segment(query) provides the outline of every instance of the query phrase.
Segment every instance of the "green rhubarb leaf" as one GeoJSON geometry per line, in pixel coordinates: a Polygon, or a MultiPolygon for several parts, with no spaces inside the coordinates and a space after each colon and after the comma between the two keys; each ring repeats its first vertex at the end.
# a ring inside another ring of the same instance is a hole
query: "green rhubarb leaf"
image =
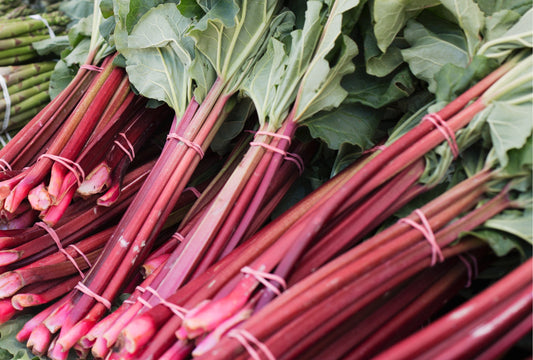
{"type": "Polygon", "coordinates": [[[361,149],[366,149],[374,145],[375,134],[377,133],[381,118],[378,111],[359,104],[344,104],[336,109],[329,111],[320,112],[306,121],[305,124],[308,128],[312,137],[321,139],[326,142],[329,148],[336,150],[346,143],[357,146],[361,149]]]}
{"type": "Polygon", "coordinates": [[[513,149],[519,149],[526,145],[528,138],[530,138],[533,130],[533,124],[531,116],[533,113],[533,103],[529,102],[517,105],[507,102],[498,101],[492,104],[485,115],[490,128],[490,133],[495,154],[501,167],[506,167],[509,161],[508,152],[513,149]]]}
{"type": "Polygon", "coordinates": [[[480,229],[475,231],[467,232],[463,235],[470,235],[480,239],[486,242],[497,256],[501,257],[505,256],[515,249],[521,252],[523,252],[521,247],[518,242],[513,237],[501,232],[497,231],[484,229],[480,229]]]}
{"type": "MultiPolygon", "coordinates": [[[[151,9],[161,4],[170,2],[172,1],[158,0],[113,0],[113,11],[115,15],[115,19],[116,25],[114,35],[116,47],[118,51],[126,50],[128,47],[128,36],[142,16],[151,9]]],[[[179,0],[174,2],[179,4],[179,0]]]]}
{"type": "Polygon", "coordinates": [[[71,19],[75,22],[87,17],[93,13],[94,2],[91,0],[73,0],[75,1],[60,2],[60,10],[71,19]]]}
{"type": "Polygon", "coordinates": [[[38,54],[42,56],[52,54],[60,55],[62,51],[66,48],[70,46],[67,34],[62,36],[55,36],[57,37],[47,39],[32,43],[33,47],[38,54]]]}
{"type": "Polygon", "coordinates": [[[248,99],[243,99],[237,103],[228,115],[226,120],[222,124],[217,132],[210,145],[211,149],[221,155],[228,153],[232,149],[231,144],[232,140],[242,133],[247,120],[253,112],[253,103],[248,99]]]}
{"type": "Polygon", "coordinates": [[[480,33],[484,26],[484,14],[473,0],[441,0],[442,5],[453,14],[458,24],[464,32],[468,45],[468,51],[471,57],[474,55],[481,41],[480,33]]]}
{"type": "Polygon", "coordinates": [[[409,19],[416,17],[422,10],[440,4],[438,0],[375,0],[371,3],[371,11],[374,24],[374,32],[379,49],[384,53],[392,43],[396,36],[403,28],[409,19]]]}
{"type": "Polygon", "coordinates": [[[121,51],[126,59],[126,68],[131,82],[139,92],[144,96],[166,102],[179,115],[183,114],[190,98],[192,81],[187,69],[192,64],[194,53],[194,44],[192,39],[184,36],[192,22],[189,18],[182,16],[175,4],[163,4],[147,12],[133,29],[128,39],[128,49],[121,51]]]}
{"type": "Polygon", "coordinates": [[[533,8],[528,11],[506,32],[502,35],[483,44],[483,46],[479,49],[478,54],[482,54],[486,56],[502,59],[506,58],[514,50],[522,48],[533,48],[533,8]]]}
{"type": "Polygon", "coordinates": [[[234,0],[229,1],[217,0],[196,0],[197,4],[203,12],[203,16],[200,18],[195,27],[200,30],[206,30],[209,25],[209,20],[215,20],[219,21],[227,27],[234,27],[235,25],[236,17],[240,9],[238,1],[234,0]]]}
{"type": "Polygon", "coordinates": [[[391,44],[383,54],[378,48],[372,33],[368,31],[364,39],[365,49],[366,69],[368,74],[379,77],[383,77],[388,75],[401,65],[404,61],[401,53],[401,49],[393,44],[391,44]]]}
{"type": "Polygon", "coordinates": [[[184,17],[185,16],[191,18],[196,19],[204,15],[204,12],[202,8],[198,3],[196,0],[181,0],[178,5],[178,8],[184,17]]]}
{"type": "Polygon", "coordinates": [[[341,83],[343,87],[348,93],[345,103],[359,103],[378,109],[401,99],[407,97],[413,93],[415,89],[414,79],[408,69],[404,68],[385,77],[379,78],[369,75],[364,71],[364,67],[358,67],[356,63],[356,71],[344,77],[341,83]]]}
{"type": "Polygon", "coordinates": [[[532,137],[530,136],[526,142],[524,146],[519,149],[512,149],[507,153],[509,160],[507,166],[503,170],[505,178],[510,176],[514,177],[519,176],[530,177],[533,171],[533,150],[532,137]]]}
{"type": "Polygon", "coordinates": [[[435,95],[437,102],[448,102],[454,99],[473,85],[482,79],[498,66],[498,62],[494,59],[492,59],[482,56],[475,56],[466,68],[449,63],[444,65],[435,75],[436,87],[435,95]]]}
{"type": "Polygon", "coordinates": [[[293,31],[290,35],[290,41],[286,40],[287,44],[276,38],[271,38],[268,44],[266,52],[256,63],[242,85],[243,91],[253,100],[261,125],[268,121],[274,128],[278,128],[288,112],[291,105],[294,101],[301,81],[312,58],[321,33],[323,16],[321,12],[323,5],[320,1],[309,1],[304,24],[303,29],[293,31]]]}
{"type": "Polygon", "coordinates": [[[485,42],[491,41],[498,38],[503,36],[512,26],[514,26],[521,17],[519,13],[512,10],[505,9],[497,12],[490,16],[486,18],[485,23],[484,38],[485,42]]]}
{"type": "Polygon", "coordinates": [[[347,91],[339,84],[344,76],[354,71],[354,66],[352,60],[357,53],[357,45],[348,36],[342,35],[341,40],[340,51],[334,64],[330,69],[330,63],[319,55],[315,59],[309,68],[306,75],[303,79],[300,89],[295,112],[295,121],[302,122],[316,113],[323,110],[332,109],[340,105],[347,95],[347,91]]]}
{"type": "Polygon", "coordinates": [[[530,208],[525,211],[513,210],[504,212],[485,222],[483,227],[494,229],[514,235],[524,240],[533,245],[533,213],[530,208]]]}
{"type": "Polygon", "coordinates": [[[467,66],[470,60],[465,39],[461,30],[448,23],[442,21],[431,26],[439,33],[432,31],[417,21],[411,20],[408,23],[404,31],[405,38],[411,44],[410,48],[402,50],[402,54],[414,75],[428,83],[430,92],[435,92],[437,85],[435,76],[445,64],[451,64],[463,68],[467,66]]]}
{"type": "Polygon", "coordinates": [[[476,0],[479,7],[485,14],[490,15],[494,15],[496,12],[507,9],[517,12],[522,15],[532,7],[533,3],[531,0],[497,0],[499,1],[491,0],[476,0]]]}
{"type": "Polygon", "coordinates": [[[100,0],[99,6],[103,17],[106,19],[113,16],[113,1],[111,0],[100,0]]]}
{"type": "Polygon", "coordinates": [[[361,4],[356,0],[338,0],[333,3],[330,11],[319,42],[313,57],[303,77],[298,92],[294,112],[294,122],[301,122],[320,111],[334,108],[340,105],[347,95],[346,91],[341,87],[340,82],[344,76],[355,70],[352,60],[358,53],[358,48],[354,41],[347,36],[342,34],[343,18],[344,13],[361,4]]]}
{"type": "Polygon", "coordinates": [[[74,77],[76,73],[76,71],[70,67],[63,60],[57,61],[57,63],[51,76],[49,88],[49,94],[51,99],[55,98],[63,89],[67,87],[74,77]]]}
{"type": "Polygon", "coordinates": [[[13,360],[33,360],[44,359],[46,358],[36,356],[27,348],[25,344],[17,341],[15,337],[29,319],[31,319],[32,315],[21,315],[0,325],[0,350],[0,359],[13,360]]]}
{"type": "Polygon", "coordinates": [[[263,46],[264,37],[269,30],[271,21],[278,9],[279,1],[273,0],[263,0],[259,1],[244,0],[235,2],[239,5],[239,11],[234,17],[234,25],[229,27],[225,21],[235,10],[234,2],[216,2],[206,1],[206,3],[214,4],[210,11],[191,28],[189,34],[195,40],[197,49],[207,57],[216,71],[218,76],[225,81],[229,81],[251,57],[257,56],[256,51],[263,46]],[[222,11],[224,16],[214,16],[210,13],[215,9],[222,11]]]}

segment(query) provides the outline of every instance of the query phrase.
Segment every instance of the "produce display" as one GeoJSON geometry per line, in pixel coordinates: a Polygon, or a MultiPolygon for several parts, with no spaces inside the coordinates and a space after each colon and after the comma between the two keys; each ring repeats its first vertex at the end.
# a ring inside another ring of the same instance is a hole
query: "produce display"
{"type": "Polygon", "coordinates": [[[151,1],[85,0],[42,1],[0,0],[0,192],[0,359],[20,359],[508,359],[531,358],[533,318],[533,186],[533,2],[529,0],[421,0],[417,1],[311,0],[151,1]]]}

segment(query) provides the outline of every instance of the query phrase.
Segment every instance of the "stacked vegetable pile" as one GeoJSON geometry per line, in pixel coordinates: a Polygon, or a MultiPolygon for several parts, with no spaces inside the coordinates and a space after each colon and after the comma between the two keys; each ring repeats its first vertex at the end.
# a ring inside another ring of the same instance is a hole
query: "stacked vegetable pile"
{"type": "Polygon", "coordinates": [[[532,329],[531,210],[533,71],[533,10],[530,2],[518,0],[504,4],[481,1],[425,0],[407,4],[384,1],[335,0],[286,2],[275,0],[148,2],[96,1],[93,13],[69,32],[69,44],[54,72],[56,78],[65,77],[65,88],[0,151],[3,170],[0,185],[4,230],[0,252],[0,305],[5,322],[26,306],[43,306],[9,322],[20,327],[2,332],[5,341],[14,336],[37,356],[122,359],[353,358],[495,358],[515,346],[532,329]]]}
{"type": "Polygon", "coordinates": [[[74,22],[72,17],[59,10],[61,2],[46,3],[42,2],[27,2],[14,0],[2,2],[0,6],[0,67],[0,118],[2,122],[0,141],[3,147],[14,133],[23,126],[45,106],[50,100],[49,89],[52,72],[59,56],[59,52],[65,46],[58,46],[66,37],[66,27],[74,22]],[[52,41],[56,43],[53,51],[49,46],[52,41]]]}

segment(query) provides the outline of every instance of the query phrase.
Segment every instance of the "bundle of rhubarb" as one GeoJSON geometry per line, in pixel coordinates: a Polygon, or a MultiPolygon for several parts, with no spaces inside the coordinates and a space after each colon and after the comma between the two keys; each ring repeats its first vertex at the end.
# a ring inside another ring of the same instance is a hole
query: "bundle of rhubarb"
{"type": "MultiPolygon", "coordinates": [[[[391,2],[344,0],[290,2],[246,1],[145,4],[139,1],[104,3],[95,8],[92,30],[103,37],[91,42],[91,53],[71,83],[0,152],[8,170],[0,186],[5,213],[39,212],[42,223],[30,227],[45,235],[48,248],[53,249],[51,228],[61,232],[53,266],[67,268],[73,289],[28,321],[17,337],[37,354],[60,360],[70,356],[104,358],[323,358],[368,358],[401,340],[398,328],[404,337],[438,315],[445,300],[455,299],[465,283],[477,287],[475,275],[496,265],[494,253],[517,261],[522,239],[532,242],[527,230],[531,193],[531,122],[533,61],[531,55],[533,9],[518,0],[511,10],[481,2],[428,1],[395,7],[391,2]],[[145,138],[163,132],[164,144],[141,187],[123,205],[120,187],[127,187],[127,169],[145,138]],[[76,219],[75,209],[98,209],[93,202],[106,189],[97,206],[111,202],[125,211],[90,237],[67,234],[65,222],[76,219]],[[200,191],[188,185],[211,156],[211,149],[231,149],[222,169],[200,191]],[[155,118],[167,118],[169,107],[175,113],[170,128],[156,130],[155,118]],[[98,60],[104,38],[118,53],[98,60]],[[76,242],[90,253],[91,270],[82,255],[68,245],[76,242]],[[293,183],[302,200],[288,207],[293,183]],[[185,214],[183,200],[195,194],[199,197],[185,214]],[[128,299],[111,312],[112,305],[123,292],[128,299]],[[310,176],[317,190],[302,191],[310,176]],[[71,100],[83,86],[88,90],[79,100],[71,100]],[[335,176],[323,183],[315,179],[326,173],[335,176]],[[28,139],[38,138],[27,153],[28,139]],[[332,160],[328,165],[311,158],[332,160]],[[92,248],[93,238],[104,239],[92,248]]],[[[0,252],[6,263],[5,283],[29,284],[35,272],[31,242],[0,252]]],[[[19,290],[5,285],[7,297],[19,290]]],[[[20,302],[15,294],[6,307],[20,302]]],[[[51,282],[34,293],[56,286],[51,282]]]]}

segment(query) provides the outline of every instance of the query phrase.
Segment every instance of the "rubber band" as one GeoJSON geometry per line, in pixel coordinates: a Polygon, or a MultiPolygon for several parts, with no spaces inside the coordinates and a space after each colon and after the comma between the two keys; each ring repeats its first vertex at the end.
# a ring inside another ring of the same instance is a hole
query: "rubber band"
{"type": "Polygon", "coordinates": [[[73,161],[69,159],[60,156],[49,154],[42,154],[38,159],[44,158],[48,158],[61,164],[62,165],[75,175],[79,187],[85,178],[85,174],[83,170],[80,165],[73,161]]]}
{"type": "Polygon", "coordinates": [[[472,281],[472,277],[473,273],[471,264],[461,255],[457,255],[460,260],[465,266],[467,270],[467,278],[468,276],[467,282],[465,285],[466,288],[469,288],[471,285],[472,281]]]}
{"type": "Polygon", "coordinates": [[[76,246],[73,243],[66,248],[70,247],[74,249],[84,260],[88,265],[90,269],[92,266],[92,265],[90,261],[86,255],[76,246]]]}
{"type": "Polygon", "coordinates": [[[78,290],[86,295],[90,296],[103,305],[109,310],[111,309],[111,302],[105,298],[97,294],[91,290],[81,282],[77,282],[79,283],[74,288],[78,290]]]}
{"type": "Polygon", "coordinates": [[[4,99],[6,105],[2,127],[2,131],[0,132],[5,132],[6,130],[9,125],[11,106],[11,100],[7,85],[7,84],[4,77],[0,74],[0,86],[2,89],[2,91],[4,99]]]}
{"type": "Polygon", "coordinates": [[[283,139],[289,142],[289,144],[290,144],[292,140],[289,136],[272,132],[266,131],[255,131],[257,132],[253,132],[257,135],[265,135],[280,139],[283,139]]]}
{"type": "Polygon", "coordinates": [[[428,220],[424,214],[420,209],[417,209],[413,212],[418,215],[422,223],[422,225],[408,218],[403,218],[399,221],[407,224],[420,231],[424,236],[430,245],[432,249],[432,253],[431,266],[435,266],[438,257],[440,262],[444,261],[444,257],[438,244],[435,235],[432,230],[428,220]]]}
{"type": "Polygon", "coordinates": [[[179,242],[183,242],[185,239],[185,237],[181,234],[179,232],[175,232],[171,237],[171,238],[175,239],[179,242]]]}
{"type": "Polygon", "coordinates": [[[39,222],[34,225],[36,225],[44,229],[51,237],[55,243],[58,249],[74,266],[79,273],[82,279],[86,278],[83,272],[78,265],[73,257],[64,249],[56,232],[44,222],[39,222]]]}
{"type": "Polygon", "coordinates": [[[91,71],[102,72],[103,70],[103,68],[95,65],[88,64],[84,64],[80,66],[81,69],[85,69],[91,71]]]}
{"type": "Polygon", "coordinates": [[[246,266],[241,269],[242,273],[251,275],[266,287],[271,290],[274,294],[279,295],[281,294],[281,291],[274,285],[267,280],[272,280],[278,282],[282,287],[284,291],[287,287],[286,281],[280,276],[273,274],[253,269],[247,266],[246,266]]]}
{"type": "Polygon", "coordinates": [[[133,146],[124,133],[120,132],[122,133],[117,134],[122,137],[125,141],[128,148],[127,148],[118,141],[118,139],[113,141],[120,149],[124,151],[124,152],[128,157],[130,161],[134,161],[133,160],[135,156],[135,151],[133,146]]]}
{"type": "Polygon", "coordinates": [[[236,339],[244,348],[249,354],[252,359],[257,360],[261,360],[259,353],[253,348],[250,342],[257,346],[265,355],[269,360],[276,360],[275,356],[272,353],[265,344],[261,342],[250,333],[243,329],[233,329],[228,333],[228,337],[236,339]]]}
{"type": "Polygon", "coordinates": [[[474,278],[478,278],[477,277],[479,274],[479,269],[478,265],[477,258],[469,253],[466,253],[472,261],[474,273],[474,278]]]}
{"type": "Polygon", "coordinates": [[[304,171],[304,162],[301,156],[295,153],[286,153],[285,160],[293,162],[297,167],[298,169],[299,174],[302,175],[304,171]]]}
{"type": "Polygon", "coordinates": [[[161,296],[156,290],[149,286],[144,289],[149,292],[158,299],[160,303],[168,308],[177,316],[182,320],[183,320],[185,316],[188,312],[188,310],[180,306],[168,301],[161,296]]]}
{"type": "Polygon", "coordinates": [[[137,302],[141,303],[141,304],[149,309],[151,309],[154,307],[150,304],[144,299],[142,297],[138,297],[137,300],[137,302]]]}
{"type": "Polygon", "coordinates": [[[449,127],[448,123],[441,118],[437,113],[432,113],[424,116],[423,121],[427,120],[431,122],[435,126],[438,131],[442,133],[449,145],[453,155],[456,159],[459,155],[459,150],[453,130],[449,127]]]}
{"type": "Polygon", "coordinates": [[[275,152],[282,155],[283,156],[287,156],[287,153],[284,151],[274,146],[260,142],[250,142],[249,146],[259,146],[263,147],[268,150],[275,152]]]}
{"type": "Polygon", "coordinates": [[[29,17],[35,20],[39,20],[44,23],[46,27],[48,30],[50,38],[52,38],[52,39],[56,37],[54,32],[52,28],[50,26],[48,22],[48,21],[38,14],[33,14],[35,15],[30,15],[29,17]]]}
{"type": "Polygon", "coordinates": [[[191,191],[198,199],[201,195],[201,194],[195,187],[188,187],[184,189],[183,192],[187,191],[191,191]]]}
{"type": "Polygon", "coordinates": [[[2,158],[0,158],[0,167],[2,170],[3,171],[12,171],[12,168],[8,162],[2,158]]]}
{"type": "Polygon", "coordinates": [[[167,137],[167,139],[175,139],[183,143],[187,146],[191,148],[199,154],[200,158],[203,158],[205,154],[201,146],[187,139],[186,139],[175,133],[170,133],[167,137]]]}
{"type": "Polygon", "coordinates": [[[6,146],[8,141],[5,141],[7,140],[3,138],[3,134],[0,134],[0,144],[4,147],[6,146]]]}

